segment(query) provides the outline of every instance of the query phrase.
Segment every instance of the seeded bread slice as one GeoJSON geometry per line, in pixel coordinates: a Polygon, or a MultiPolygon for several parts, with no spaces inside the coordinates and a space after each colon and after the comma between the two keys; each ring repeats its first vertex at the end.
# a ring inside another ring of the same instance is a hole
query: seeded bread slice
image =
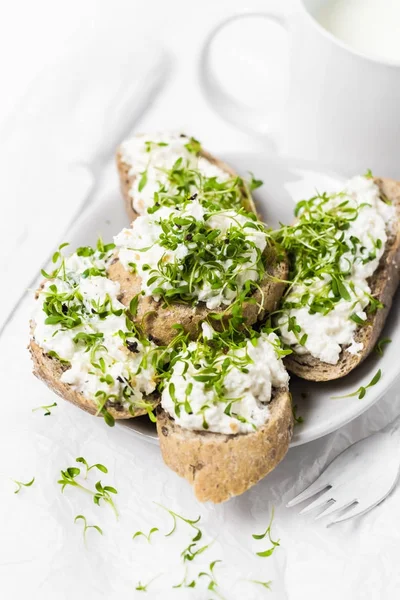
{"type": "Polygon", "coordinates": [[[369,316],[368,321],[365,325],[359,327],[354,337],[356,341],[363,343],[363,350],[357,355],[350,354],[343,348],[337,364],[333,365],[321,361],[308,354],[303,355],[293,354],[286,357],[284,361],[288,370],[304,379],[312,381],[328,381],[340,378],[348,374],[364,360],[371,353],[379,338],[392,304],[393,298],[400,281],[400,182],[388,179],[375,178],[375,182],[379,187],[382,195],[390,200],[395,207],[398,222],[396,229],[387,242],[385,252],[382,257],[378,268],[370,279],[371,294],[384,304],[384,308],[369,316]]]}
{"type": "MultiPolygon", "coordinates": [[[[116,154],[116,162],[120,180],[120,186],[125,205],[126,212],[131,223],[139,214],[133,209],[133,199],[131,193],[132,186],[136,178],[136,174],[133,172],[134,166],[123,161],[123,153],[119,147],[116,154]]],[[[214,165],[215,165],[230,175],[236,178],[237,174],[232,168],[222,161],[214,157],[205,150],[201,150],[200,155],[214,165]]],[[[250,212],[256,213],[256,209],[250,193],[244,185],[242,189],[243,197],[243,206],[250,212]]]]}
{"type": "MultiPolygon", "coordinates": [[[[98,407],[95,401],[74,390],[72,386],[61,381],[61,377],[64,371],[68,369],[68,365],[64,364],[56,358],[48,355],[34,340],[34,334],[35,324],[33,320],[31,323],[31,338],[28,348],[30,352],[33,363],[33,372],[36,377],[42,381],[53,391],[61,397],[89,413],[96,416],[98,412],[98,407]]],[[[105,406],[107,410],[115,420],[120,419],[127,419],[147,414],[146,410],[142,408],[138,408],[132,412],[118,404],[108,401],[105,406]]],[[[146,401],[150,403],[155,408],[159,402],[159,395],[155,393],[146,398],[146,401]]]]}
{"type": "Polygon", "coordinates": [[[157,408],[157,429],[162,455],[165,463],[180,476],[186,478],[193,486],[198,501],[220,503],[243,493],[258,482],[277,466],[287,452],[293,432],[293,418],[290,395],[287,390],[277,390],[270,404],[270,417],[266,424],[253,433],[230,435],[189,430],[181,427],[161,408],[157,408]]]}
{"type": "MultiPolygon", "coordinates": [[[[166,307],[162,300],[158,301],[146,296],[139,296],[137,313],[133,320],[139,322],[148,336],[159,345],[168,344],[178,332],[171,327],[176,324],[181,324],[193,340],[199,335],[201,322],[205,320],[210,312],[205,303],[201,302],[195,307],[181,302],[175,302],[166,307]]],[[[243,306],[243,314],[248,325],[252,325],[277,308],[285,287],[288,274],[288,265],[286,259],[277,256],[275,249],[271,248],[266,256],[267,273],[260,284],[260,289],[255,292],[252,298],[256,300],[256,303],[245,302],[243,306]]],[[[109,278],[120,282],[121,290],[120,301],[128,307],[133,297],[141,292],[141,277],[125,270],[117,257],[109,269],[109,278]]],[[[226,311],[228,307],[220,307],[211,312],[221,312],[226,311]]],[[[213,328],[218,329],[220,322],[212,320],[213,328]]],[[[230,317],[228,313],[224,321],[230,317]]]]}
{"type": "MultiPolygon", "coordinates": [[[[71,385],[62,382],[60,378],[67,367],[57,359],[50,356],[43,351],[34,340],[30,340],[29,348],[33,363],[33,372],[36,377],[41,380],[53,391],[65,400],[69,401],[83,410],[93,415],[97,414],[98,408],[95,402],[91,399],[86,397],[81,393],[73,389],[71,385]]],[[[115,420],[122,419],[127,419],[148,413],[143,409],[137,409],[133,414],[120,405],[109,402],[106,405],[107,410],[115,420]]],[[[158,397],[148,397],[147,399],[155,408],[159,401],[158,397]]]]}

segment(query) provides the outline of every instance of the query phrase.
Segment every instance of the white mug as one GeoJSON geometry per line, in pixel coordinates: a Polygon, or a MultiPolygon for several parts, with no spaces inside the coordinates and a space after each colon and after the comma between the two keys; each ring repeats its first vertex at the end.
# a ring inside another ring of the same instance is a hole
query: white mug
{"type": "Polygon", "coordinates": [[[315,161],[350,173],[363,172],[370,168],[374,174],[400,179],[400,62],[378,59],[359,52],[335,37],[321,26],[316,18],[317,12],[327,0],[300,0],[300,10],[288,18],[262,12],[233,15],[217,25],[210,33],[203,48],[200,65],[201,82],[206,95],[219,114],[232,123],[253,134],[276,136],[279,154],[315,161]],[[211,68],[211,44],[228,23],[249,17],[266,19],[284,28],[288,35],[290,57],[286,100],[280,114],[268,114],[248,109],[224,90],[211,68]]]}

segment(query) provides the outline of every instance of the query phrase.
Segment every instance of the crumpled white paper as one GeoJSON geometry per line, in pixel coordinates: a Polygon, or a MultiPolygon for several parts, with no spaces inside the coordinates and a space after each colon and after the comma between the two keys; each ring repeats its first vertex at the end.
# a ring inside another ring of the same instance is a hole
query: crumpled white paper
{"type": "Polygon", "coordinates": [[[212,542],[209,549],[187,564],[189,583],[214,560],[223,560],[214,567],[219,593],[228,600],[272,598],[281,600],[326,599],[397,599],[400,586],[400,573],[398,567],[399,543],[400,491],[398,486],[383,503],[365,516],[327,529],[324,520],[313,522],[314,515],[299,516],[301,506],[286,510],[285,503],[311,482],[334,457],[351,443],[385,426],[400,412],[400,397],[397,387],[360,418],[329,436],[291,450],[275,471],[247,493],[222,505],[202,505],[195,500],[190,485],[163,465],[158,447],[137,437],[129,430],[119,426],[108,428],[101,419],[93,418],[58,398],[33,377],[26,345],[28,341],[27,323],[31,301],[27,298],[0,339],[0,373],[2,385],[2,405],[0,427],[0,593],[2,598],[13,600],[27,597],[44,600],[96,599],[121,600],[140,597],[146,592],[135,590],[139,583],[144,585],[157,576],[148,587],[145,598],[207,599],[218,597],[206,590],[209,580],[201,576],[195,588],[172,588],[183,580],[185,570],[180,554],[196,532],[180,521],[175,534],[165,538],[172,525],[172,518],[155,501],[192,520],[201,515],[202,545],[212,542]],[[91,488],[98,479],[117,488],[116,504],[120,514],[118,522],[109,506],[96,506],[88,494],[74,488],[66,488],[63,495],[57,482],[61,469],[74,465],[77,456],[83,456],[91,463],[101,462],[109,468],[109,474],[91,471],[87,482],[91,488]],[[273,506],[276,510],[271,536],[281,542],[271,557],[261,558],[254,554],[270,547],[267,538],[256,542],[251,535],[266,530],[273,506]],[[73,523],[78,513],[102,528],[105,536],[89,529],[85,546],[82,534],[82,522],[73,523]],[[8,478],[28,482],[34,475],[36,483],[14,495],[14,485],[8,478]],[[131,540],[137,529],[148,533],[153,526],[161,530],[153,534],[150,544],[142,537],[131,540]],[[50,416],[43,416],[43,411],[32,412],[33,407],[58,402],[50,416]],[[247,580],[272,581],[270,591],[247,580]]]}

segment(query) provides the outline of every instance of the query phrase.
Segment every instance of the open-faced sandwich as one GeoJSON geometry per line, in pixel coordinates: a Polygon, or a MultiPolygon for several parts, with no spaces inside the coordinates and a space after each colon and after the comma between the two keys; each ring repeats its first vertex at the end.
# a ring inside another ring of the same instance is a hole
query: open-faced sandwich
{"type": "Polygon", "coordinates": [[[282,351],[278,337],[271,332],[248,330],[245,335],[229,329],[220,334],[204,322],[199,340],[186,343],[181,341],[179,350],[173,353],[162,385],[161,404],[157,412],[157,428],[163,458],[167,465],[192,484],[197,498],[202,501],[222,502],[245,491],[264,477],[281,461],[288,449],[293,430],[293,418],[290,394],[288,388],[289,377],[281,359],[282,351]]]}
{"type": "Polygon", "coordinates": [[[290,285],[286,292],[276,321],[282,341],[293,349],[293,353],[286,358],[285,362],[289,370],[303,378],[316,381],[329,381],[346,375],[365,359],[374,347],[383,327],[399,282],[400,266],[400,183],[386,179],[374,179],[369,174],[351,179],[340,193],[317,195],[309,200],[300,202],[296,210],[297,222],[291,226],[284,226],[275,233],[275,238],[288,252],[291,264],[290,285]]]}
{"type": "Polygon", "coordinates": [[[118,149],[116,157],[121,189],[128,217],[132,221],[139,215],[145,214],[155,206],[178,205],[196,192],[200,197],[218,194],[220,205],[226,208],[244,208],[248,211],[256,212],[251,195],[251,188],[258,184],[253,178],[249,184],[237,175],[233,169],[204,150],[198,140],[183,134],[160,133],[151,135],[145,134],[138,134],[123,142],[118,149]]]}
{"type": "Polygon", "coordinates": [[[108,271],[114,255],[114,245],[104,245],[100,240],[96,248],[82,247],[66,259],[62,254],[63,247],[53,255],[54,270],[50,273],[43,273],[46,279],[36,294],[36,305],[31,324],[31,334],[30,349],[34,365],[34,373],[59,395],[92,414],[102,415],[110,426],[116,419],[125,419],[151,412],[158,398],[156,394],[156,364],[158,350],[154,343],[148,340],[129,318],[126,308],[120,301],[120,284],[108,278],[108,271]]]}
{"type": "Polygon", "coordinates": [[[200,333],[199,325],[206,318],[212,319],[218,329],[240,310],[240,316],[246,324],[250,325],[263,318],[265,314],[276,309],[285,287],[288,270],[286,258],[277,248],[265,226],[256,219],[255,215],[244,210],[227,209],[219,207],[216,199],[202,202],[192,197],[176,207],[163,207],[154,212],[138,217],[129,229],[125,229],[114,239],[118,250],[118,259],[110,267],[110,277],[121,282],[121,301],[127,305],[131,303],[133,296],[137,296],[137,312],[134,318],[158,344],[168,344],[176,333],[175,325],[179,325],[194,338],[200,333]]]}
{"type": "Polygon", "coordinates": [[[215,327],[220,328],[221,322],[229,320],[239,307],[244,322],[250,326],[276,308],[286,284],[288,269],[285,253],[277,247],[265,225],[257,220],[250,190],[260,183],[253,179],[249,184],[237,175],[227,166],[204,151],[197,140],[182,135],[160,134],[155,136],[138,135],[122,144],[117,154],[117,161],[121,179],[121,185],[129,216],[134,219],[131,228],[123,230],[114,240],[118,249],[118,260],[110,267],[110,277],[121,281],[122,301],[127,305],[137,295],[137,313],[135,319],[158,344],[168,344],[175,334],[174,326],[180,325],[194,338],[200,334],[199,323],[213,315],[215,327]]]}

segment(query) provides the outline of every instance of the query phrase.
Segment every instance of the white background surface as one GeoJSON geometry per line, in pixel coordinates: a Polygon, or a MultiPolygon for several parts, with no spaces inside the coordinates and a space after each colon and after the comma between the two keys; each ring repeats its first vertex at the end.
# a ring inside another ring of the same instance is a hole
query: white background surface
{"type": "MultiPolygon", "coordinates": [[[[286,501],[310,482],[337,453],[351,443],[386,424],[400,412],[400,396],[396,389],[358,420],[322,440],[292,450],[273,474],[245,495],[219,507],[198,505],[188,485],[163,466],[157,448],[132,438],[127,432],[107,429],[101,422],[60,401],[51,418],[30,411],[35,405],[52,403],[55,397],[31,376],[26,344],[29,307],[26,300],[0,338],[2,415],[0,430],[0,596],[6,600],[34,599],[55,600],[154,598],[210,598],[215,596],[199,589],[171,590],[184,576],[179,554],[191,538],[183,523],[176,535],[166,538],[156,532],[151,547],[142,539],[130,540],[135,530],[158,526],[164,532],[168,531],[169,517],[151,502],[158,501],[192,519],[201,514],[205,542],[217,538],[211,549],[189,567],[193,576],[214,559],[223,558],[223,564],[216,568],[221,592],[226,599],[271,597],[279,600],[328,599],[396,599],[400,592],[399,543],[400,492],[398,487],[382,506],[360,519],[331,529],[284,507],[286,501]],[[119,491],[117,502],[121,516],[118,524],[108,507],[97,508],[85,495],[71,488],[62,496],[56,482],[60,469],[72,465],[78,455],[108,465],[109,475],[100,477],[104,483],[114,484],[119,491]],[[250,535],[266,528],[273,505],[276,513],[273,533],[282,543],[271,558],[257,558],[254,553],[260,549],[250,535]],[[104,529],[104,537],[89,531],[87,549],[83,544],[80,525],[72,522],[79,512],[104,529]],[[35,476],[35,485],[15,495],[9,477],[26,481],[35,476]],[[272,580],[271,592],[241,580],[250,579],[272,580]],[[148,593],[134,591],[138,581],[145,583],[160,573],[167,573],[150,584],[148,593]]],[[[0,3],[0,70],[3,84],[0,96],[0,120],[6,128],[18,127],[18,120],[8,118],[35,77],[47,63],[70,53],[76,43],[106,27],[111,35],[118,35],[119,22],[127,23],[133,39],[146,29],[170,51],[173,68],[166,87],[140,123],[140,129],[177,128],[195,133],[212,151],[261,148],[263,143],[239,133],[219,119],[207,105],[198,88],[195,66],[202,39],[215,21],[243,7],[240,1],[167,2],[75,1],[63,5],[49,1],[0,3]]],[[[18,198],[20,212],[31,211],[27,230],[17,231],[14,222],[15,212],[8,195],[2,194],[2,251],[20,234],[21,240],[44,221],[46,211],[36,188],[35,193],[18,198]]],[[[39,235],[29,249],[30,256],[48,248],[47,236],[39,235]]],[[[66,221],[75,204],[65,202],[56,214],[66,221]]],[[[16,165],[21,155],[15,147],[5,158],[16,165]]],[[[265,7],[265,2],[248,1],[245,9],[265,7]]],[[[9,163],[2,159],[2,172],[6,172],[9,163]]],[[[62,192],[61,187],[54,194],[54,203],[62,192]]],[[[292,2],[287,1],[284,9],[292,10],[292,2]]],[[[2,284],[2,297],[9,292],[2,284]]],[[[26,172],[21,164],[20,177],[26,172]]],[[[281,3],[267,3],[276,8],[281,3]]]]}

